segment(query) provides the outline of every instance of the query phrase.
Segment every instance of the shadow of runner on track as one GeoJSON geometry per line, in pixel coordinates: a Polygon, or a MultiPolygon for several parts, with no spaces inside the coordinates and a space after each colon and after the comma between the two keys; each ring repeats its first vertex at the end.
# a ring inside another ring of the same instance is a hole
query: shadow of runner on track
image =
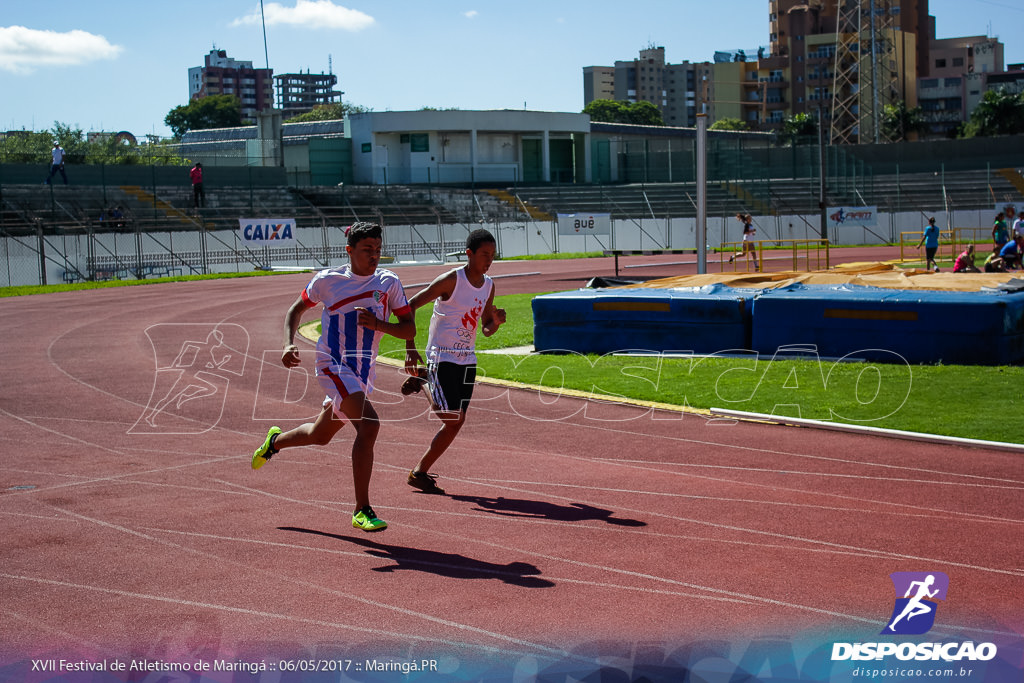
{"type": "Polygon", "coordinates": [[[645,522],[633,519],[612,517],[612,511],[580,503],[573,503],[569,505],[561,505],[548,502],[500,497],[494,498],[479,496],[451,495],[450,498],[457,501],[471,503],[477,506],[476,510],[503,516],[530,519],[543,519],[555,521],[574,522],[593,520],[621,526],[636,527],[646,526],[645,522]]]}
{"type": "Polygon", "coordinates": [[[543,588],[554,587],[554,583],[540,577],[541,571],[534,565],[524,562],[513,562],[503,565],[470,558],[463,555],[386,544],[364,538],[353,537],[297,527],[277,527],[281,530],[316,535],[348,542],[368,548],[367,554],[392,561],[394,565],[372,568],[378,572],[392,572],[398,570],[414,570],[457,579],[499,579],[507,584],[530,588],[543,588]]]}

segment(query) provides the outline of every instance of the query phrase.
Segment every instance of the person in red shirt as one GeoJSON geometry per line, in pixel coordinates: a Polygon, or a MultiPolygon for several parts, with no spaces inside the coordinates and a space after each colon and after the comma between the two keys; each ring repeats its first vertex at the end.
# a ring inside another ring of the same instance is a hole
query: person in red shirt
{"type": "Polygon", "coordinates": [[[201,163],[198,161],[190,171],[190,175],[193,191],[194,208],[205,207],[205,193],[203,185],[203,173],[201,163]]]}

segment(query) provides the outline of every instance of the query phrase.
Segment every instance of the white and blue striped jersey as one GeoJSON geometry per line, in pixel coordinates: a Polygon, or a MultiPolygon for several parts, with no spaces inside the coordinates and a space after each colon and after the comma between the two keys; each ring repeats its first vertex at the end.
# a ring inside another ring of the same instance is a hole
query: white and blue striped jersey
{"type": "Polygon", "coordinates": [[[322,270],[316,274],[303,291],[302,298],[311,306],[322,303],[321,332],[317,345],[316,367],[318,373],[332,366],[347,366],[367,388],[372,388],[375,375],[375,363],[380,339],[385,333],[357,325],[358,308],[364,308],[376,315],[379,320],[388,321],[392,312],[401,315],[411,310],[399,278],[391,271],[379,268],[370,276],[362,276],[352,273],[349,264],[339,268],[322,270]]]}

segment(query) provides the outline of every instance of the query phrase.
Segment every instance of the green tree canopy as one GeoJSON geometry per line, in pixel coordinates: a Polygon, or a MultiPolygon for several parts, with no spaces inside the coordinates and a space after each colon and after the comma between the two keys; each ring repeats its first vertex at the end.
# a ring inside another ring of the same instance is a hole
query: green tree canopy
{"type": "Polygon", "coordinates": [[[360,113],[365,113],[370,111],[370,109],[361,105],[356,105],[349,102],[334,103],[314,106],[312,111],[297,115],[286,120],[287,123],[294,123],[343,119],[346,115],[360,113]]]}
{"type": "Polygon", "coordinates": [[[54,142],[58,142],[65,150],[65,159],[70,164],[136,164],[181,165],[188,162],[181,157],[176,143],[151,139],[142,144],[115,133],[85,134],[81,129],[55,121],[53,128],[47,131],[18,131],[10,133],[0,140],[0,163],[35,164],[48,164],[51,159],[51,150],[54,142]]]}
{"type": "Polygon", "coordinates": [[[165,124],[171,129],[175,137],[179,138],[188,131],[215,128],[235,127],[241,125],[241,104],[239,98],[233,95],[212,95],[190,101],[187,105],[177,106],[168,113],[164,120],[165,124]]]}
{"type": "Polygon", "coordinates": [[[723,118],[714,122],[709,128],[709,130],[747,131],[749,128],[748,124],[740,119],[736,118],[723,118]]]}
{"type": "Polygon", "coordinates": [[[921,107],[908,109],[904,101],[893,104],[886,104],[883,109],[881,124],[882,132],[886,139],[893,141],[904,141],[911,133],[923,133],[927,127],[921,107]]]}
{"type": "Polygon", "coordinates": [[[815,135],[817,132],[817,120],[809,114],[805,113],[797,113],[787,118],[783,123],[783,132],[788,135],[793,136],[802,136],[815,135]]]}
{"type": "Polygon", "coordinates": [[[1024,93],[1012,93],[1003,88],[986,91],[962,129],[962,137],[1009,135],[1024,133],[1024,93]]]}
{"type": "Polygon", "coordinates": [[[662,115],[655,105],[646,101],[632,103],[628,102],[603,99],[596,99],[587,104],[582,112],[590,115],[593,121],[642,125],[665,126],[662,115]]]}
{"type": "Polygon", "coordinates": [[[817,118],[807,113],[797,113],[785,119],[783,123],[782,133],[793,145],[804,143],[808,143],[817,140],[818,124],[817,118]]]}

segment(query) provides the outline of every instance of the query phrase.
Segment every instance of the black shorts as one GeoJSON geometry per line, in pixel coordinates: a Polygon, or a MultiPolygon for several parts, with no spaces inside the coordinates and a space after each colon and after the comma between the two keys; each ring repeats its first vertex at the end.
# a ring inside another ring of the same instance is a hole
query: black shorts
{"type": "Polygon", "coordinates": [[[462,365],[449,362],[429,363],[427,368],[432,400],[435,409],[441,412],[466,412],[473,393],[477,369],[476,365],[462,365]]]}
{"type": "Polygon", "coordinates": [[[926,259],[929,261],[933,261],[938,248],[936,247],[926,247],[925,249],[926,255],[926,259]]]}

